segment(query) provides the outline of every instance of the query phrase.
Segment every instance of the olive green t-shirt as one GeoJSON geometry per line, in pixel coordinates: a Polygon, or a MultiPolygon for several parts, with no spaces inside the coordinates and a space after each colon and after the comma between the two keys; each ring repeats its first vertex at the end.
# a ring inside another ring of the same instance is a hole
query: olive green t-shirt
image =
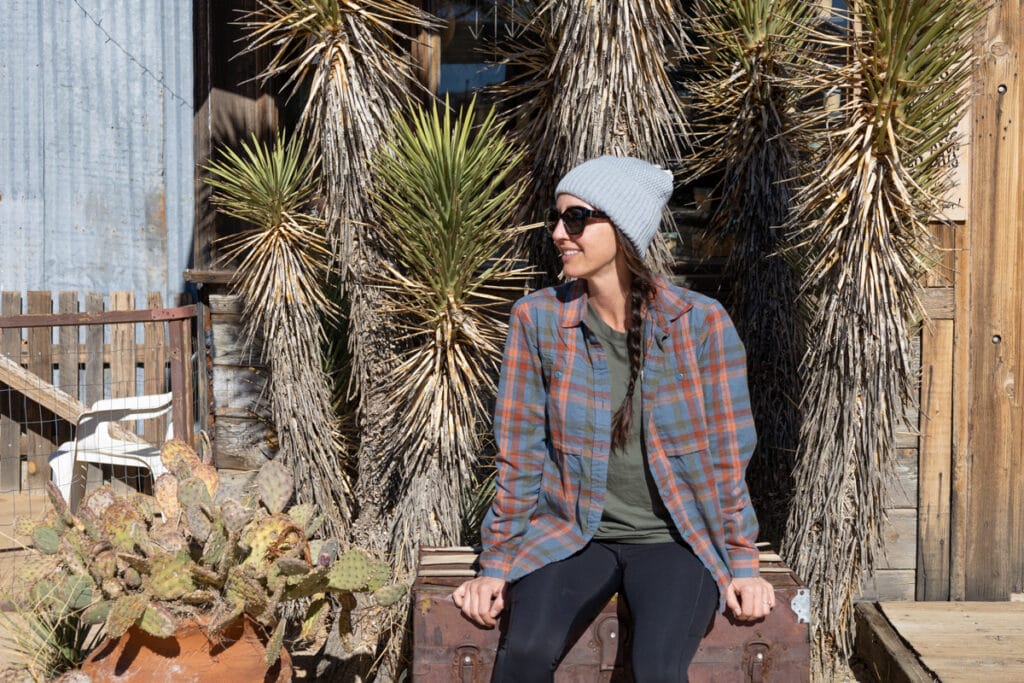
{"type": "MultiPolygon", "coordinates": [[[[678,535],[663,503],[647,466],[640,381],[638,377],[633,396],[633,415],[630,434],[622,448],[612,448],[609,455],[606,498],[602,518],[595,536],[596,540],[636,543],[656,543],[678,540],[678,535]]],[[[612,416],[624,400],[628,385],[630,367],[626,333],[617,331],[608,326],[593,309],[588,307],[586,322],[601,343],[606,355],[609,372],[612,416]]]]}

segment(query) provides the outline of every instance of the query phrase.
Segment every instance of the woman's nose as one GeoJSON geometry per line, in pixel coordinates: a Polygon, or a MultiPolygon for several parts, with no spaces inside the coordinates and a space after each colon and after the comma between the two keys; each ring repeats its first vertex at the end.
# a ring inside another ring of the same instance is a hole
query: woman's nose
{"type": "Polygon", "coordinates": [[[563,219],[559,218],[551,234],[553,240],[556,241],[568,238],[568,234],[565,228],[563,219]]]}

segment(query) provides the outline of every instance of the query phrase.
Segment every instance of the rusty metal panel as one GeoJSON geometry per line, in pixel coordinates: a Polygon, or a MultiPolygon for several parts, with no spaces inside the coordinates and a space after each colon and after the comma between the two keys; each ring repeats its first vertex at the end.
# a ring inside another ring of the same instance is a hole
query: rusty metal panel
{"type": "Polygon", "coordinates": [[[0,119],[0,290],[131,290],[143,301],[147,292],[159,291],[169,303],[185,286],[182,276],[190,255],[193,216],[192,87],[192,1],[137,2],[133,0],[6,0],[0,30],[0,99],[4,114],[0,119]]]}
{"type": "MultiPolygon", "coordinates": [[[[737,622],[717,613],[689,668],[689,680],[695,683],[735,683],[745,681],[792,683],[809,680],[810,645],[808,628],[810,599],[808,590],[774,553],[763,550],[761,558],[762,574],[776,589],[776,607],[766,619],[749,624],[737,622]]],[[[476,554],[469,548],[425,548],[420,550],[418,575],[412,590],[413,680],[419,683],[456,681],[474,683],[489,681],[498,641],[506,623],[502,620],[497,629],[482,629],[463,617],[450,598],[451,591],[467,578],[476,575],[472,567],[476,554]]],[[[628,609],[614,597],[569,651],[555,675],[555,683],[632,682],[628,653],[630,639],[628,609]]]]}

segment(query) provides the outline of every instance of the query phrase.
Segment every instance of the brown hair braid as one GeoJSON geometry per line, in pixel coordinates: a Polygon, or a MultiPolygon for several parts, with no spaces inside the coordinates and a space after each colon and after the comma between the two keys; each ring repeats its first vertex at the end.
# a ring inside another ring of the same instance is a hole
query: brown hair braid
{"type": "Polygon", "coordinates": [[[630,363],[630,377],[625,397],[622,403],[614,413],[612,421],[612,447],[622,447],[626,442],[632,426],[633,414],[633,397],[642,363],[642,342],[643,318],[646,305],[654,296],[656,291],[652,274],[638,254],[631,241],[623,236],[617,228],[615,232],[618,246],[624,255],[626,264],[631,274],[630,290],[627,302],[627,313],[629,320],[627,331],[627,347],[630,363]]]}

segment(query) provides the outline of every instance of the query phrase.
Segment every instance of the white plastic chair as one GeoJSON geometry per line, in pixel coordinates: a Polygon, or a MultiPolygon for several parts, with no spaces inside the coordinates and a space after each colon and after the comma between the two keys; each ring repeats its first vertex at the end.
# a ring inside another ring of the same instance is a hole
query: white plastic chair
{"type": "MultiPolygon", "coordinates": [[[[123,440],[110,435],[111,423],[151,419],[164,415],[170,415],[173,393],[100,400],[79,416],[74,440],[61,444],[49,459],[52,478],[66,501],[75,509],[84,491],[84,476],[75,477],[76,463],[90,463],[104,465],[117,465],[149,469],[154,480],[167,471],[159,457],[159,445],[150,444],[139,437],[137,441],[123,440]],[[73,482],[75,485],[75,501],[71,499],[73,482]]],[[[167,438],[172,438],[172,419],[167,418],[167,438]]]]}

